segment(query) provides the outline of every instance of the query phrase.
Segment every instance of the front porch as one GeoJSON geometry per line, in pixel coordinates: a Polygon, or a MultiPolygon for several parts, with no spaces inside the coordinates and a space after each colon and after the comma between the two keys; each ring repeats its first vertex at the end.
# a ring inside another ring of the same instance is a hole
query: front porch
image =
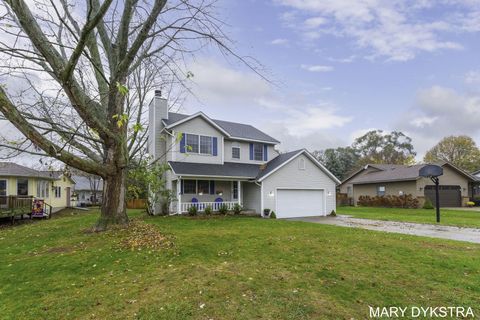
{"type": "Polygon", "coordinates": [[[230,180],[215,178],[206,178],[182,177],[172,181],[172,190],[176,190],[176,198],[171,204],[170,212],[178,214],[187,213],[191,207],[196,207],[199,212],[203,212],[208,206],[214,212],[225,206],[229,211],[234,209],[237,204],[244,208],[243,194],[244,196],[244,188],[253,183],[243,180],[230,180]]]}

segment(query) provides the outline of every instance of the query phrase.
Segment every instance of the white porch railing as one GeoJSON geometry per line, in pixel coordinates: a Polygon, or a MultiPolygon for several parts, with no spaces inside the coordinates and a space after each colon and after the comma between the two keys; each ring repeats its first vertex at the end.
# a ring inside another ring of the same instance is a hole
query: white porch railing
{"type": "Polygon", "coordinates": [[[218,211],[223,205],[227,207],[228,210],[233,210],[235,205],[239,203],[238,201],[225,201],[223,202],[199,202],[195,203],[191,202],[184,202],[180,203],[181,213],[188,212],[188,211],[191,207],[195,206],[196,207],[198,211],[203,212],[209,205],[213,212],[214,211],[218,211]]]}

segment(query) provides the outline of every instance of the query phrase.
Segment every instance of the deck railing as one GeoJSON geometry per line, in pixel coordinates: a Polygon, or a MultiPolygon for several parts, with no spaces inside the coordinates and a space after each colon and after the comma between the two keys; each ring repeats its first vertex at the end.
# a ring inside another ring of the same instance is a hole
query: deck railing
{"type": "Polygon", "coordinates": [[[9,195],[11,196],[0,196],[0,209],[5,209],[9,210],[14,209],[20,209],[24,210],[26,209],[31,210],[33,201],[33,196],[15,196],[9,195]]]}
{"type": "Polygon", "coordinates": [[[182,213],[187,212],[188,212],[191,207],[196,207],[198,211],[202,212],[206,209],[205,208],[209,207],[214,211],[219,211],[219,210],[222,206],[226,206],[228,211],[229,210],[233,210],[235,205],[238,204],[238,201],[226,201],[222,202],[195,202],[197,203],[191,202],[183,202],[180,204],[182,213]]]}

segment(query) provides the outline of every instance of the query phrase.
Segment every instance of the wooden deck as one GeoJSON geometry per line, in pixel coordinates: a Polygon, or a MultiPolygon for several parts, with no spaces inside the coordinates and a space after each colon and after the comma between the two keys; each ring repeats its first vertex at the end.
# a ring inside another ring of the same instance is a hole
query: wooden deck
{"type": "MultiPolygon", "coordinates": [[[[34,209],[35,198],[32,196],[0,196],[0,218],[10,218],[13,224],[16,217],[23,218],[25,214],[32,218],[33,209],[34,209]]],[[[44,215],[41,217],[50,217],[51,213],[51,206],[44,202],[41,202],[40,205],[43,210],[44,215]]]]}

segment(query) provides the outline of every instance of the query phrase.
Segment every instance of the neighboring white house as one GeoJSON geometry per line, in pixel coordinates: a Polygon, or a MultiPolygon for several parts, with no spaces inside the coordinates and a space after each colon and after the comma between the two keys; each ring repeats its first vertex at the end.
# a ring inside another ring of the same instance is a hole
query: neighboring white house
{"type": "MultiPolygon", "coordinates": [[[[210,205],[215,211],[221,203],[231,208],[238,202],[245,210],[252,210],[259,214],[268,209],[275,211],[277,218],[327,215],[336,208],[335,190],[339,180],[312,156],[307,150],[303,149],[281,154],[275,148],[280,142],[251,125],[212,119],[202,112],[189,115],[168,112],[167,100],[161,97],[161,93],[157,90],[149,108],[149,131],[148,152],[156,159],[168,163],[171,169],[166,175],[167,188],[173,190],[177,198],[170,205],[171,213],[185,213],[193,205],[201,210],[210,205]]],[[[156,211],[160,210],[158,205],[156,211]]]]}
{"type": "Polygon", "coordinates": [[[77,196],[77,206],[84,206],[99,205],[102,203],[103,185],[103,181],[101,177],[95,176],[87,176],[74,175],[72,177],[75,182],[75,193],[77,196]]]}

